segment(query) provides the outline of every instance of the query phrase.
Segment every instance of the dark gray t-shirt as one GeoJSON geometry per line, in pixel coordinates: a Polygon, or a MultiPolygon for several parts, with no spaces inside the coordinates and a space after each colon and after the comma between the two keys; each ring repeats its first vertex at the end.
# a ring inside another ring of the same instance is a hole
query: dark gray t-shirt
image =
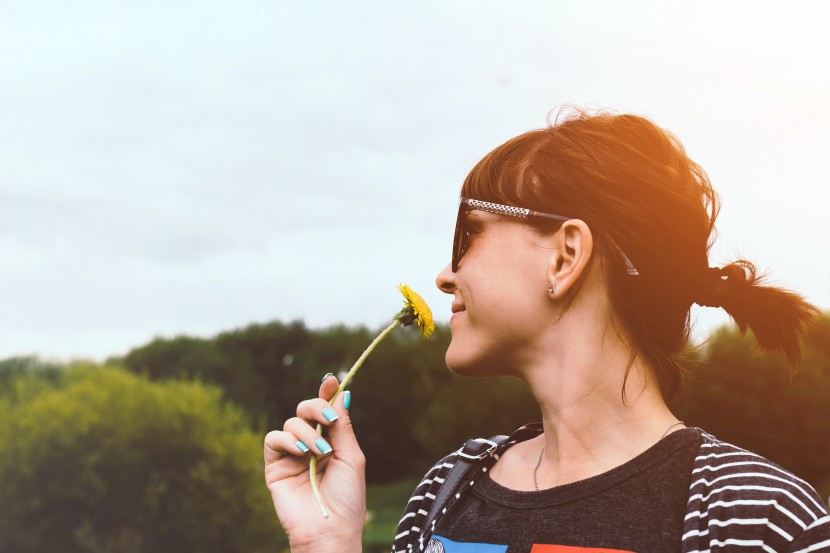
{"type": "Polygon", "coordinates": [[[687,428],[673,433],[630,461],[605,473],[580,481],[537,492],[515,491],[497,484],[486,474],[440,519],[426,552],[467,553],[591,553],[618,551],[638,553],[680,551],[693,463],[702,439],[697,429],[687,428]]]}

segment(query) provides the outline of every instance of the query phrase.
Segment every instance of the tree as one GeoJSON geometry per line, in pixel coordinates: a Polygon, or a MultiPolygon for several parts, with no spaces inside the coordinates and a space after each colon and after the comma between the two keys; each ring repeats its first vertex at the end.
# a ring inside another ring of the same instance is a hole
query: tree
{"type": "Polygon", "coordinates": [[[777,354],[760,352],[754,346],[754,339],[750,332],[742,337],[735,327],[725,327],[716,332],[703,352],[700,362],[694,366],[678,411],[681,418],[688,423],[701,427],[719,438],[764,456],[810,482],[825,498],[830,491],[830,426],[826,425],[830,416],[830,317],[826,313],[806,334],[803,343],[803,357],[799,373],[792,377],[788,376],[785,363],[777,354]]]}
{"type": "Polygon", "coordinates": [[[221,401],[221,390],[195,382],[155,383],[113,367],[72,366],[55,385],[34,377],[17,377],[11,383],[9,392],[0,398],[0,532],[0,552],[31,553],[59,550],[69,553],[121,553],[191,551],[208,552],[274,551],[282,540],[262,477],[262,437],[250,430],[250,423],[240,409],[221,401]]]}

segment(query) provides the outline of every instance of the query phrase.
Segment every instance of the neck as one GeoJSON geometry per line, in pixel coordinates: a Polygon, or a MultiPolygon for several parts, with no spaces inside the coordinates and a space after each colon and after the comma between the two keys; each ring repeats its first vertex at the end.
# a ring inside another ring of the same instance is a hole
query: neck
{"type": "MultiPolygon", "coordinates": [[[[656,443],[676,418],[667,408],[651,369],[637,357],[626,374],[630,356],[627,349],[614,332],[597,332],[595,336],[587,335],[588,329],[582,328],[575,334],[558,327],[546,340],[548,352],[535,358],[545,360],[523,371],[522,377],[528,384],[542,411],[544,435],[534,440],[533,447],[540,452],[545,448],[538,468],[538,481],[540,489],[577,481],[603,473],[632,459],[656,443]]],[[[536,465],[538,454],[532,459],[536,465]]],[[[683,427],[678,424],[672,431],[683,427]]]]}

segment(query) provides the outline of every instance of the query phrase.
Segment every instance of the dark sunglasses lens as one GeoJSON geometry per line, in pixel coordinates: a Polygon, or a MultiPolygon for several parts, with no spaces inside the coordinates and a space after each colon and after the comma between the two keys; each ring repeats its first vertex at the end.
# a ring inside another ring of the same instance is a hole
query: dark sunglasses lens
{"type": "Polygon", "coordinates": [[[461,261],[461,259],[467,251],[467,230],[464,226],[464,221],[467,217],[467,206],[462,203],[458,208],[458,215],[455,220],[455,235],[452,246],[452,272],[458,271],[458,265],[461,261]]]}
{"type": "Polygon", "coordinates": [[[456,223],[453,246],[452,263],[452,268],[453,272],[457,271],[460,260],[466,248],[465,239],[466,233],[464,227],[464,221],[466,213],[466,206],[462,202],[459,206],[456,223]]]}

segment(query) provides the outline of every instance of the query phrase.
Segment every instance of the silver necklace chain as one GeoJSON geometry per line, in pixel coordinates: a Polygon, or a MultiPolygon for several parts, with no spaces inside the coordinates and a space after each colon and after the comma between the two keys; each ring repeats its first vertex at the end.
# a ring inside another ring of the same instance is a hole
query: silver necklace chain
{"type": "MultiPolygon", "coordinates": [[[[544,449],[544,445],[540,452],[538,460],[536,465],[533,471],[533,481],[535,490],[539,491],[537,480],[537,471],[541,464],[542,459],[545,448],[544,449]]],[[[661,436],[659,441],[665,438],[668,434],[670,430],[676,426],[684,424],[683,421],[677,420],[668,427],[661,436]]]]}
{"type": "Polygon", "coordinates": [[[539,491],[537,480],[537,471],[541,463],[542,457],[545,449],[544,446],[540,452],[538,461],[533,471],[533,479],[534,487],[536,491],[539,491]]]}

